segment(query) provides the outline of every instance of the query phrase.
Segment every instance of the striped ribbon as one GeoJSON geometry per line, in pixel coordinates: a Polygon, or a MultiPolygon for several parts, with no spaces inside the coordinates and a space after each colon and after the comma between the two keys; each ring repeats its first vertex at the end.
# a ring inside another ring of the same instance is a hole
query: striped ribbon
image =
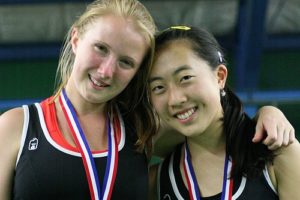
{"type": "MultiPolygon", "coordinates": [[[[189,192],[190,200],[200,200],[201,198],[200,192],[194,170],[192,165],[190,152],[189,149],[187,142],[185,142],[184,157],[184,169],[185,179],[186,177],[189,192]]],[[[230,200],[232,199],[233,181],[233,180],[229,178],[230,176],[231,171],[232,167],[232,163],[229,159],[227,155],[226,155],[225,159],[224,170],[223,180],[222,193],[221,200],[230,200]]]]}
{"type": "Polygon", "coordinates": [[[107,120],[108,134],[108,150],[106,168],[103,183],[101,190],[100,191],[100,186],[98,174],[96,168],[95,162],[88,144],[83,131],[81,127],[77,117],[76,112],[71,102],[68,98],[66,94],[65,90],[63,90],[60,96],[59,101],[75,142],[75,143],[81,154],[82,159],[89,187],[91,198],[93,200],[109,200],[111,197],[116,175],[117,170],[118,166],[118,147],[115,135],[114,129],[113,123],[109,119],[107,120]]]}

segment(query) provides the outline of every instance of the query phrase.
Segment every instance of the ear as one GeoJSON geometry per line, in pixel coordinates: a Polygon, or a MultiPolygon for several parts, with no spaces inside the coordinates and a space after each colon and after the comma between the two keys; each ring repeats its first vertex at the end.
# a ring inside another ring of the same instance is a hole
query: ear
{"type": "Polygon", "coordinates": [[[217,74],[218,82],[220,89],[223,89],[225,86],[227,78],[227,73],[228,75],[227,69],[225,65],[222,64],[218,66],[216,70],[217,74]]]}
{"type": "Polygon", "coordinates": [[[76,56],[76,52],[79,38],[78,37],[78,32],[77,28],[73,28],[72,32],[71,33],[71,42],[70,40],[72,47],[73,52],[76,56]]]}

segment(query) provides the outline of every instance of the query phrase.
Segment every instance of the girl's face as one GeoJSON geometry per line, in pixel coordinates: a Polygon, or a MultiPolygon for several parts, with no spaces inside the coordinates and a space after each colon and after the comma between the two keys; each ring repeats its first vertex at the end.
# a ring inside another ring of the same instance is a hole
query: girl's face
{"type": "Polygon", "coordinates": [[[221,65],[213,72],[205,60],[198,57],[190,48],[190,44],[185,40],[176,40],[164,47],[156,53],[153,69],[150,78],[150,84],[151,100],[154,107],[161,119],[170,126],[186,136],[195,136],[217,126],[214,122],[219,122],[223,114],[220,102],[220,89],[224,87],[227,73],[225,66],[221,65]]]}
{"type": "Polygon", "coordinates": [[[146,53],[148,46],[146,40],[136,27],[136,25],[128,18],[112,15],[105,15],[97,19],[86,27],[85,31],[81,36],[77,29],[73,29],[71,42],[73,51],[75,55],[75,59],[72,73],[66,87],[68,95],[72,95],[79,99],[83,99],[90,103],[104,103],[112,99],[122,92],[132,79],[138,70],[146,53]]]}

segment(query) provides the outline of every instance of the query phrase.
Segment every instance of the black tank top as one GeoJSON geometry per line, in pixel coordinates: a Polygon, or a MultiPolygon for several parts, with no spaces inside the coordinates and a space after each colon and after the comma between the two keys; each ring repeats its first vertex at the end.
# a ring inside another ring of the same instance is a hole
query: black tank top
{"type": "MultiPolygon", "coordinates": [[[[178,145],[175,151],[165,159],[163,163],[159,166],[158,179],[158,192],[160,200],[185,200],[189,199],[189,194],[188,190],[185,185],[180,171],[180,159],[181,145],[178,145]]],[[[232,200],[277,200],[279,199],[273,187],[268,174],[267,170],[264,170],[264,174],[259,177],[251,179],[243,178],[239,180],[234,179],[233,193],[232,200]]],[[[203,197],[200,199],[207,200],[221,200],[221,193],[208,197],[203,197]]]]}
{"type": "MultiPolygon", "coordinates": [[[[12,197],[16,200],[84,200],[91,199],[85,171],[80,154],[66,149],[60,146],[52,140],[46,127],[43,116],[43,112],[39,103],[28,107],[24,105],[24,110],[25,118],[21,146],[16,165],[12,197]]],[[[134,144],[136,140],[136,132],[124,121],[125,130],[122,136],[119,146],[119,160],[118,169],[111,199],[116,200],[124,199],[135,200],[147,199],[148,191],[148,167],[146,156],[137,152],[134,144]]],[[[104,174],[106,163],[106,155],[100,154],[93,154],[101,186],[104,174]]]]}

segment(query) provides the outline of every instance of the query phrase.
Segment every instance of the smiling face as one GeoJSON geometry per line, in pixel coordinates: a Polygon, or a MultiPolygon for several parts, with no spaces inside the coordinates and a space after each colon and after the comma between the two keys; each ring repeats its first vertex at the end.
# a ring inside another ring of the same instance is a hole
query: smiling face
{"type": "Polygon", "coordinates": [[[144,37],[138,30],[133,21],[120,16],[112,15],[105,15],[94,20],[91,24],[87,26],[85,33],[81,34],[75,29],[73,29],[71,42],[73,51],[75,55],[73,70],[66,86],[66,89],[68,96],[73,96],[91,103],[105,103],[118,95],[130,82],[138,70],[149,47],[144,37]]]}
{"type": "Polygon", "coordinates": [[[186,136],[196,136],[203,132],[213,129],[220,124],[220,119],[223,115],[222,108],[220,102],[220,89],[224,87],[227,72],[225,65],[220,65],[217,69],[213,71],[206,61],[197,56],[191,49],[191,44],[187,41],[182,39],[173,41],[168,43],[157,52],[155,57],[153,69],[150,78],[150,83],[151,101],[160,118],[169,125],[186,136]]]}

